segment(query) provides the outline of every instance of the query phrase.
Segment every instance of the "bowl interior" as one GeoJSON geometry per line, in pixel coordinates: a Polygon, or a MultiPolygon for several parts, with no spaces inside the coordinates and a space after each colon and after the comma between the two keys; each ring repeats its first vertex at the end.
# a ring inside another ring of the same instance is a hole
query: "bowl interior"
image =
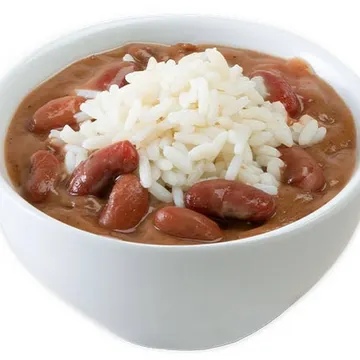
{"type": "MultiPolygon", "coordinates": [[[[118,47],[127,42],[154,42],[172,44],[179,42],[204,43],[211,43],[255,50],[283,57],[302,57],[310,63],[316,72],[320,76],[333,86],[352,111],[357,124],[358,142],[359,140],[360,103],[360,81],[354,73],[321,47],[295,35],[269,26],[232,19],[191,16],[163,16],[121,20],[105,23],[81,30],[58,40],[42,48],[17,66],[0,82],[0,111],[1,115],[0,130],[0,141],[1,145],[0,154],[0,183],[9,189],[11,185],[7,174],[4,159],[4,141],[8,125],[17,107],[21,101],[33,88],[71,63],[89,55],[118,47]]],[[[335,203],[339,198],[359,189],[359,172],[357,168],[351,181],[345,189],[327,205],[306,218],[309,218],[319,211],[324,211],[335,203]]]]}

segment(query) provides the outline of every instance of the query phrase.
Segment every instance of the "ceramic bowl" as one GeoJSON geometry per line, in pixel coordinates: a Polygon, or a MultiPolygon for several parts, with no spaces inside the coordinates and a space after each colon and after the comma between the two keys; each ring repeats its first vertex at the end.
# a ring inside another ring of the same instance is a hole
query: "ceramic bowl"
{"type": "Polygon", "coordinates": [[[256,50],[284,57],[300,56],[308,61],[319,75],[332,85],[343,98],[354,114],[359,130],[360,112],[360,82],[356,75],[333,56],[318,46],[291,33],[267,26],[238,20],[197,16],[162,16],[120,20],[93,26],[66,36],[42,48],[13,69],[0,84],[0,138],[1,142],[0,171],[1,223],[11,248],[28,270],[45,285],[65,300],[124,339],[145,346],[169,349],[205,349],[237,341],[259,329],[282,313],[312,287],[332,265],[347,244],[357,226],[360,215],[360,175],[358,167],[347,186],[331,201],[307,217],[271,232],[242,240],[216,244],[185,246],[166,246],[135,244],[87,233],[59,222],[40,212],[20,197],[12,187],[4,163],[4,139],[8,125],[19,103],[37,85],[71,63],[89,55],[121,46],[125,42],[153,42],[173,44],[179,42],[212,43],[256,50]]]}

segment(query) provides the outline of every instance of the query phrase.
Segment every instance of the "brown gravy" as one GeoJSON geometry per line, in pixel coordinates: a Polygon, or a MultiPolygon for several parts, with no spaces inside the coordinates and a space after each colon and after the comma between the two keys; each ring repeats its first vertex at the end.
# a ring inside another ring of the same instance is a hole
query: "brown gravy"
{"type": "MultiPolygon", "coordinates": [[[[300,66],[296,61],[291,61],[248,50],[228,48],[219,46],[218,50],[222,52],[230,64],[241,64],[246,75],[257,69],[279,69],[300,97],[303,98],[304,108],[303,112],[313,116],[327,129],[327,135],[321,143],[306,149],[318,162],[323,169],[327,184],[325,191],[314,193],[310,193],[295,187],[281,184],[277,198],[277,214],[264,224],[257,225],[234,221],[222,224],[226,230],[224,241],[243,238],[269,231],[295,221],[309,214],[325,204],[340,192],[352,175],[356,159],[356,143],[355,124],[351,113],[343,101],[332,88],[321,79],[300,66]]],[[[42,84],[27,96],[20,105],[9,127],[6,142],[5,153],[9,175],[16,189],[21,192],[21,187],[29,171],[29,156],[38,150],[46,148],[47,134],[43,135],[31,133],[26,129],[25,124],[33,115],[36,110],[52,99],[73,94],[74,90],[91,78],[99,68],[116,60],[122,59],[130,45],[127,45],[118,49],[84,59],[73,64],[42,84]]],[[[91,196],[78,197],[69,195],[66,191],[66,179],[57,188],[58,194],[52,194],[45,203],[34,204],[37,208],[52,217],[72,226],[94,233],[113,237],[132,242],[171,245],[193,244],[198,243],[169,236],[156,230],[153,225],[153,213],[149,214],[133,233],[116,233],[102,228],[98,225],[97,216],[105,201],[91,196]]],[[[192,51],[180,46],[148,45],[158,60],[176,59],[192,51]]],[[[199,45],[197,49],[206,49],[208,45],[199,45]]],[[[153,204],[155,208],[163,205],[153,204]]]]}

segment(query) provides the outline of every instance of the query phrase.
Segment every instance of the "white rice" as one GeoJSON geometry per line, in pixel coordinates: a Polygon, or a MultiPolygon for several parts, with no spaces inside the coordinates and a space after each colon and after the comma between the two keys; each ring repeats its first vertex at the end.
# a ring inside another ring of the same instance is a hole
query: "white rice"
{"type": "Polygon", "coordinates": [[[123,61],[134,62],[135,62],[135,59],[130,54],[126,54],[123,58],[123,61]]]}
{"type": "Polygon", "coordinates": [[[153,180],[152,175],[150,162],[148,157],[143,155],[140,155],[139,160],[139,175],[141,183],[141,184],[144,188],[148,188],[152,186],[153,180]]]}
{"type": "Polygon", "coordinates": [[[149,191],[154,197],[163,202],[171,202],[173,198],[171,193],[163,186],[158,182],[153,182],[150,188],[149,187],[149,191]]]}
{"type": "Polygon", "coordinates": [[[320,142],[325,138],[326,134],[326,127],[318,127],[318,122],[312,117],[308,115],[303,115],[299,120],[299,122],[295,123],[291,126],[292,135],[299,145],[306,146],[310,146],[320,142]]]}
{"type": "Polygon", "coordinates": [[[81,111],[77,113],[74,116],[75,120],[76,118],[77,123],[81,123],[92,119],[93,118],[86,113],[81,111]]]}
{"type": "Polygon", "coordinates": [[[315,120],[310,120],[304,127],[301,132],[300,132],[298,141],[299,145],[303,146],[311,144],[313,139],[317,132],[318,128],[318,122],[315,120]]]}
{"type": "Polygon", "coordinates": [[[65,169],[66,168],[68,172],[72,172],[75,169],[76,165],[76,156],[74,152],[68,151],[67,150],[64,161],[65,165],[65,169]]]}
{"type": "MultiPolygon", "coordinates": [[[[77,132],[66,126],[60,131],[52,130],[49,137],[65,143],[65,167],[69,173],[93,151],[122,140],[130,140],[140,153],[139,175],[141,183],[156,198],[165,202],[174,202],[176,206],[183,206],[183,194],[190,185],[208,178],[223,178],[243,181],[271,194],[276,194],[279,186],[281,170],[284,164],[276,147],[283,145],[290,147],[297,143],[302,146],[310,146],[323,140],[327,130],[319,125],[317,120],[308,115],[302,116],[298,122],[288,127],[287,121],[288,115],[282,103],[265,101],[267,91],[264,81],[261,77],[250,79],[243,75],[240,65],[229,67],[223,55],[215,49],[208,49],[201,53],[196,53],[183,57],[177,65],[173,60],[158,63],[154,58],[150,59],[146,70],[127,74],[126,79],[129,84],[119,89],[115,84],[107,91],[99,92],[80,88],[76,93],[89,99],[81,107],[81,111],[75,116],[80,128],[77,132]]],[[[133,56],[126,54],[123,60],[134,61],[133,56]]]]}
{"type": "Polygon", "coordinates": [[[180,207],[184,207],[184,194],[182,188],[178,186],[176,186],[172,188],[173,201],[175,205],[175,206],[180,207]]]}
{"type": "Polygon", "coordinates": [[[243,161],[243,157],[240,155],[235,155],[232,159],[228,167],[225,175],[225,179],[230,180],[235,180],[237,177],[240,170],[241,165],[243,161]]]}

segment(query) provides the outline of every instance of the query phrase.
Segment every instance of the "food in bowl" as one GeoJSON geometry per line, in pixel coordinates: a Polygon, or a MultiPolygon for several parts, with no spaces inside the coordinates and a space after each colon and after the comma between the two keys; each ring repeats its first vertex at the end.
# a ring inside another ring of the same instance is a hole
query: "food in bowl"
{"type": "Polygon", "coordinates": [[[272,230],[302,218],[322,206],[339,193],[351,177],[355,164],[356,138],[354,121],[351,112],[333,89],[316,75],[308,64],[299,59],[283,59],[248,50],[209,45],[178,44],[173,46],[153,44],[129,44],[115,50],[87,58],[73,64],[38,87],[23,101],[15,115],[8,131],[6,149],[8,171],[14,184],[25,198],[40,210],[61,221],[84,230],[135,242],[158,244],[193,244],[240,239],[272,230]]]}

